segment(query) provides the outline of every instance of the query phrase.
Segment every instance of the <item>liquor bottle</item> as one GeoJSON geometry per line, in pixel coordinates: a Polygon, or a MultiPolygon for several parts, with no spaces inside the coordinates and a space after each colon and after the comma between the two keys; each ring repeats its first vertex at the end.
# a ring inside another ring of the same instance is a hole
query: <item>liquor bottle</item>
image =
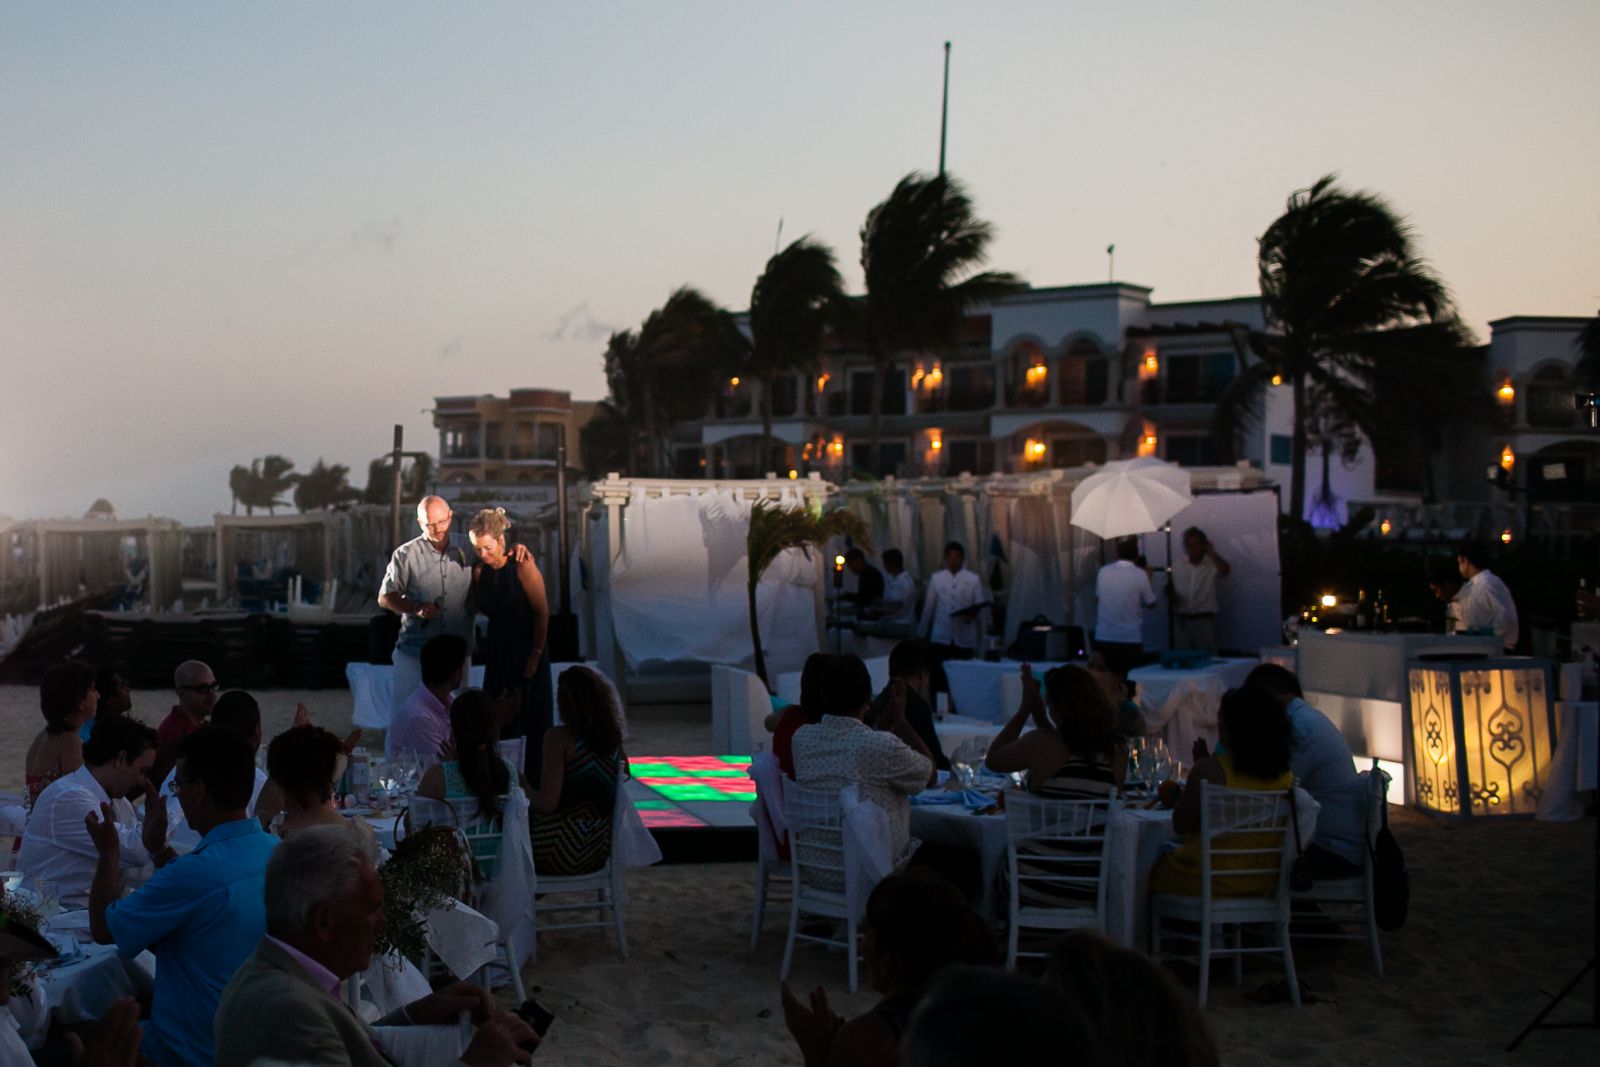
{"type": "Polygon", "coordinates": [[[1371,609],[1364,588],[1359,590],[1354,619],[1354,630],[1359,631],[1364,631],[1370,628],[1371,609]]]}
{"type": "Polygon", "coordinates": [[[1386,627],[1390,623],[1389,608],[1383,591],[1380,587],[1377,592],[1374,607],[1374,628],[1386,627]]]}

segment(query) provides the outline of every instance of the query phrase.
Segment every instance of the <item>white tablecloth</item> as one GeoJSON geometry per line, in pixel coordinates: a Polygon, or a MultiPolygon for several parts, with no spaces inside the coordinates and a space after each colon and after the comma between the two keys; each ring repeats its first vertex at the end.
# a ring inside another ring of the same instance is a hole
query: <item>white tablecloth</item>
{"type": "Polygon", "coordinates": [[[1137,698],[1145,718],[1145,727],[1147,735],[1163,737],[1174,759],[1188,763],[1193,742],[1201,736],[1214,744],[1217,734],[1217,716],[1223,694],[1229,689],[1240,686],[1259,660],[1241,659],[1220,659],[1197,669],[1168,669],[1157,666],[1141,667],[1129,672],[1128,679],[1137,685],[1137,698]]]}
{"type": "Polygon", "coordinates": [[[1583,805],[1576,795],[1576,791],[1597,789],[1597,734],[1600,730],[1600,704],[1593,702],[1557,702],[1558,742],[1550,770],[1549,778],[1539,798],[1536,818],[1549,821],[1571,821],[1583,817],[1583,805]]]}
{"type": "Polygon", "coordinates": [[[153,957],[147,953],[132,959],[122,957],[114,946],[88,944],[81,946],[83,955],[73,962],[41,971],[38,979],[55,1020],[65,1023],[75,1023],[99,1018],[117,1001],[125,996],[148,997],[153,990],[153,957]]]}
{"type": "MultiPolygon", "coordinates": [[[[970,718],[977,718],[1003,724],[1016,710],[1021,696],[1020,661],[951,660],[943,664],[949,688],[952,710],[970,718]]],[[[1062,664],[1054,662],[1032,663],[1034,678],[1042,680],[1045,671],[1062,664]]]]}
{"type": "Polygon", "coordinates": [[[1151,870],[1173,836],[1170,810],[1124,807],[1112,817],[1104,856],[1106,887],[1106,935],[1116,942],[1143,951],[1147,946],[1147,917],[1148,883],[1151,870]]]}
{"type": "Polygon", "coordinates": [[[1006,819],[1003,813],[983,816],[975,815],[959,804],[912,805],[910,811],[910,831],[913,837],[925,842],[936,842],[970,849],[979,856],[983,888],[980,910],[987,914],[1000,914],[1004,909],[1004,903],[998,895],[998,877],[1005,862],[1007,839],[1006,819]]]}
{"type": "Polygon", "coordinates": [[[390,1059],[401,1067],[442,1067],[458,1060],[469,1042],[459,1026],[439,1025],[412,1025],[414,1026],[375,1027],[374,1032],[390,1059]]]}

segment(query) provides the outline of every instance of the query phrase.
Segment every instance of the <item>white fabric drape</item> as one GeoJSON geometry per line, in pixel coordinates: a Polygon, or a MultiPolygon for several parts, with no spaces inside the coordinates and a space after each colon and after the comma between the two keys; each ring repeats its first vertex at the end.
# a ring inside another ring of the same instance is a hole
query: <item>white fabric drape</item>
{"type": "Polygon", "coordinates": [[[846,892],[847,905],[858,920],[864,916],[867,900],[876,884],[894,869],[896,858],[892,853],[892,840],[887,813],[875,803],[861,799],[856,785],[848,785],[839,790],[843,826],[846,892]]]}

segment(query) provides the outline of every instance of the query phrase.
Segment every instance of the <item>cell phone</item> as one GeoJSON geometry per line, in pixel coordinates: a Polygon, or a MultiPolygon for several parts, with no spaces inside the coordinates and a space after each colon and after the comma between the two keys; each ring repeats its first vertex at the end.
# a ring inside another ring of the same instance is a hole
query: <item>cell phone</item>
{"type": "Polygon", "coordinates": [[[556,1016],[536,1000],[529,998],[516,1009],[516,1013],[542,1040],[556,1016]]]}

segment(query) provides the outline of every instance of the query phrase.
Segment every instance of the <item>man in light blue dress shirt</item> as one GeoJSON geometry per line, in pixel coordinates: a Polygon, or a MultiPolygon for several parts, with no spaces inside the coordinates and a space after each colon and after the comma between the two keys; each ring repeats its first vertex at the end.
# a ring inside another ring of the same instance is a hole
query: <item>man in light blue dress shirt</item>
{"type": "Polygon", "coordinates": [[[128,958],[150,949],[157,961],[153,1006],[140,1048],[143,1056],[166,1067],[210,1067],[215,1062],[212,1023],[222,992],[241,963],[250,956],[265,931],[263,892],[266,865],[278,841],[245,812],[254,784],[254,753],[250,740],[237,730],[215,725],[203,727],[181,741],[176,772],[178,796],[189,825],[202,836],[194,851],[166,863],[143,887],[123,898],[119,839],[107,804],[98,818],[91,812],[85,819],[99,856],[89,898],[90,928],[97,943],[114,945],[128,958]]]}

